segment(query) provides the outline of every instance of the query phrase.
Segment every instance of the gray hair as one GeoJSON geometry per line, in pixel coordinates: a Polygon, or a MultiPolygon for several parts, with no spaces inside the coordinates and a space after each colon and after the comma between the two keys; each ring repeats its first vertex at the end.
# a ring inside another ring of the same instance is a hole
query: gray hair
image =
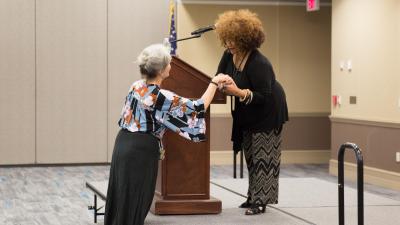
{"type": "Polygon", "coordinates": [[[154,44],[145,48],[140,54],[137,59],[139,66],[141,74],[145,76],[147,79],[151,79],[156,77],[159,72],[166,68],[166,67],[171,61],[171,55],[170,55],[168,46],[166,46],[162,44],[154,44]]]}

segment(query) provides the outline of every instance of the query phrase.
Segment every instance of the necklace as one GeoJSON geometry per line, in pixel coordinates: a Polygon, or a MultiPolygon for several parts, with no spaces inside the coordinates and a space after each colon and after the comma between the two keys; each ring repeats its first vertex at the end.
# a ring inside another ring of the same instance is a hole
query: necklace
{"type": "MultiPolygon", "coordinates": [[[[235,79],[239,72],[242,64],[243,63],[245,58],[247,57],[248,53],[245,53],[242,59],[241,60],[239,65],[238,68],[236,68],[235,63],[232,57],[233,65],[233,71],[232,78],[235,79]]],[[[230,96],[231,100],[231,112],[234,112],[236,107],[235,104],[236,106],[236,100],[235,96],[230,95],[232,96],[230,96]]]]}
{"type": "Polygon", "coordinates": [[[235,62],[232,57],[233,65],[233,75],[231,76],[235,77],[238,73],[238,72],[242,70],[240,70],[242,64],[244,61],[247,55],[247,54],[246,52],[240,61],[239,65],[237,66],[239,67],[236,67],[235,62]]]}

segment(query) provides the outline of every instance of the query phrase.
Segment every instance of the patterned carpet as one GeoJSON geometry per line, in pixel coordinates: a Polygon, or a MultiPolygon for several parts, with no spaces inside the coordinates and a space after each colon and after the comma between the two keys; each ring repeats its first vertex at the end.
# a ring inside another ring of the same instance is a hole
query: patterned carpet
{"type": "Polygon", "coordinates": [[[85,187],[85,180],[98,181],[108,179],[109,166],[92,166],[88,167],[44,167],[0,168],[0,224],[5,225],[82,225],[94,224],[91,212],[86,210],[88,205],[92,202],[92,195],[85,187]]]}
{"type": "MultiPolygon", "coordinates": [[[[14,167],[8,168],[0,167],[0,225],[86,225],[93,224],[93,216],[92,211],[87,210],[87,206],[92,204],[93,198],[92,194],[85,186],[85,181],[103,181],[108,179],[109,166],[69,166],[65,167],[14,167]]],[[[189,217],[193,224],[264,224],[267,220],[269,225],[276,224],[281,224],[279,218],[286,218],[287,224],[305,224],[276,210],[269,209],[266,214],[260,217],[243,217],[243,209],[230,209],[215,217],[178,216],[158,217],[150,214],[146,224],[186,224],[189,217]]],[[[316,177],[335,184],[336,178],[327,174],[327,165],[283,165],[281,169],[281,177],[316,177]]],[[[400,201],[400,192],[365,184],[365,191],[400,201]]],[[[232,166],[211,166],[211,179],[224,179],[232,177],[232,166]]],[[[322,209],[310,211],[305,208],[298,208],[293,210],[285,209],[293,214],[300,216],[311,216],[314,220],[324,215],[322,209]]],[[[397,209],[388,205],[377,217],[390,218],[398,214],[397,209]]],[[[334,215],[338,209],[332,210],[326,209],[326,214],[334,215]]],[[[366,212],[373,213],[380,209],[370,208],[366,212]]],[[[354,183],[348,182],[348,186],[354,186],[354,183]]],[[[231,204],[237,204],[239,199],[231,204]]],[[[101,217],[98,224],[102,224],[101,217]]]]}

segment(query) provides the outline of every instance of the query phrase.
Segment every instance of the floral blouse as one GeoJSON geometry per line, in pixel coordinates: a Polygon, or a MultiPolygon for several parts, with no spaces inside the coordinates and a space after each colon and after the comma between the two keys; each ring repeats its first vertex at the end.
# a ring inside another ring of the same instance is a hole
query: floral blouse
{"type": "MultiPolygon", "coordinates": [[[[205,114],[204,104],[202,99],[192,100],[179,96],[170,91],[162,89],[158,86],[154,84],[146,84],[145,80],[139,80],[133,83],[126,98],[118,124],[122,129],[126,129],[132,132],[142,132],[151,133],[159,139],[161,139],[166,129],[167,128],[177,133],[184,138],[197,142],[205,140],[205,136],[206,126],[204,114],[205,114]]],[[[162,156],[163,152],[161,148],[162,156]]]]}

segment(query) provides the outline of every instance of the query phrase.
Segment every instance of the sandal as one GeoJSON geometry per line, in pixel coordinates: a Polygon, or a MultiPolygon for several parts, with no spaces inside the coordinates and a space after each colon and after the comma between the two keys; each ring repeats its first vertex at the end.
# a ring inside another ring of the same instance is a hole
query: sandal
{"type": "Polygon", "coordinates": [[[256,204],[258,205],[252,205],[250,209],[246,210],[245,215],[254,215],[262,213],[266,213],[265,212],[266,205],[262,205],[256,204]]]}
{"type": "Polygon", "coordinates": [[[249,208],[253,205],[250,203],[250,198],[248,197],[246,201],[247,202],[242,203],[239,207],[240,208],[249,208]]]}

